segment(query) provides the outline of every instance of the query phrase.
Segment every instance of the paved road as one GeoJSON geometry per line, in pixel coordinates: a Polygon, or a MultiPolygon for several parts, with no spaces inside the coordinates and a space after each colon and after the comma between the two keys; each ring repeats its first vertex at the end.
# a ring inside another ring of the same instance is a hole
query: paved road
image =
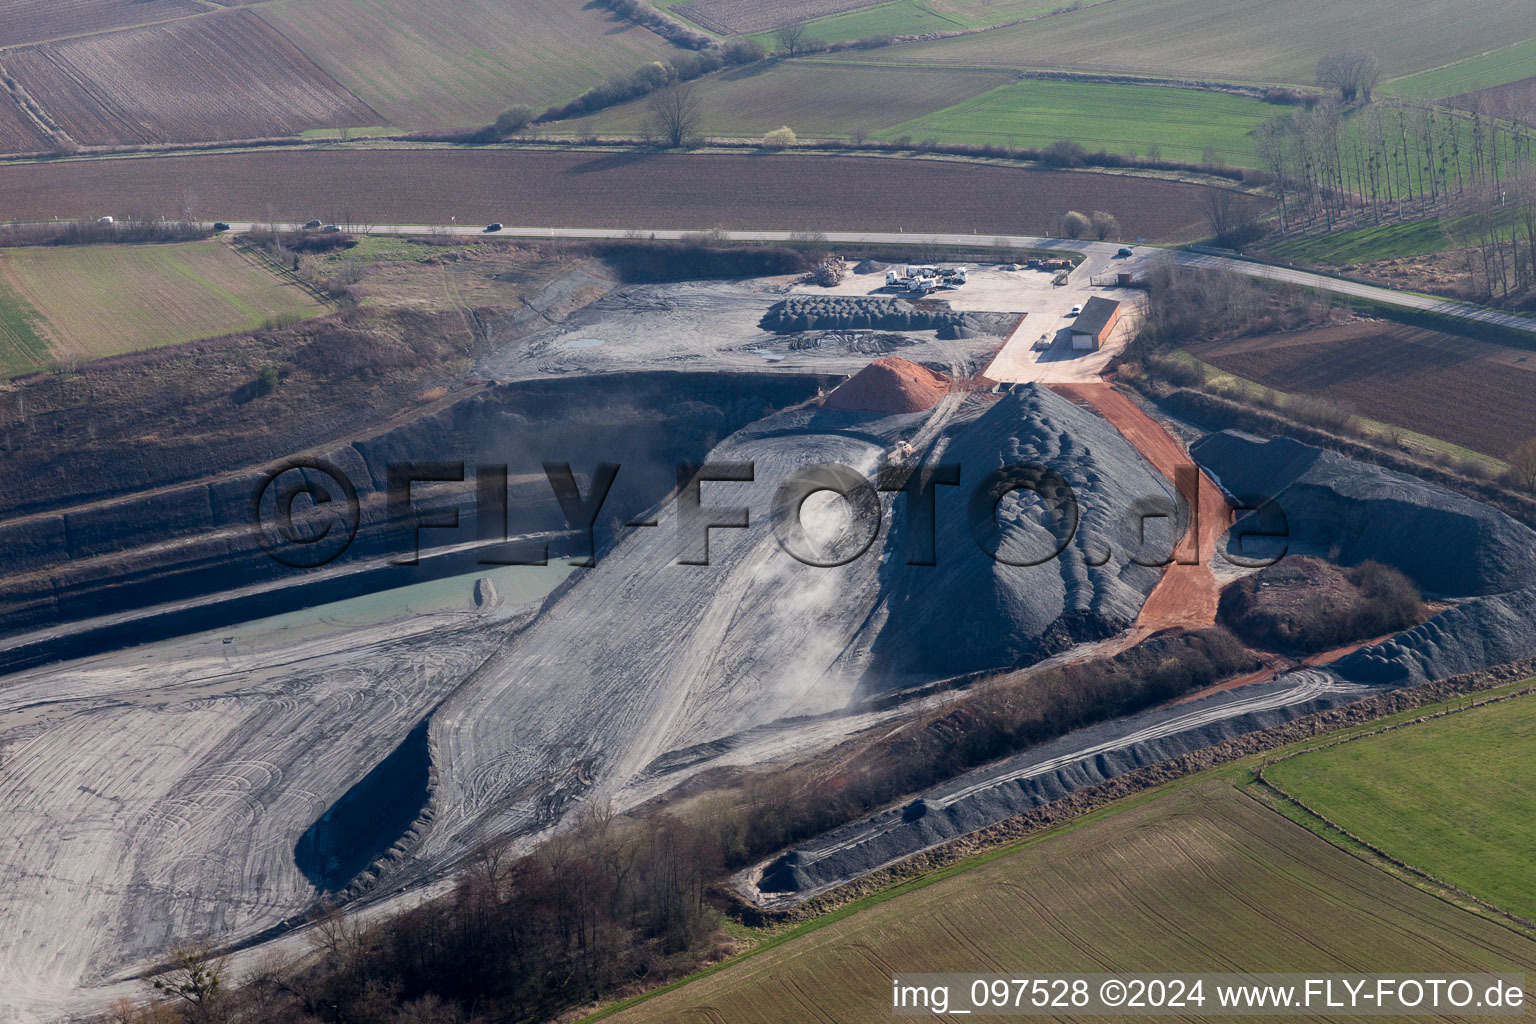
{"type": "MultiPolygon", "coordinates": [[[[1143,266],[1158,254],[1167,253],[1183,265],[1225,269],[1251,276],[1273,279],[1340,294],[1536,334],[1536,319],[1505,313],[1483,307],[1379,287],[1275,265],[1205,253],[1137,246],[1134,266],[1143,266]]],[[[985,236],[973,234],[944,234],[828,232],[824,237],[835,243],[899,244],[992,247],[1000,237],[1016,248],[1062,248],[1112,260],[1121,244],[1024,236],[985,236]]],[[[676,239],[695,232],[678,230],[628,230],[580,228],[533,228],[505,227],[496,237],[595,239],[634,237],[676,239]]],[[[367,231],[373,234],[416,235],[435,233],[470,237],[484,234],[482,225],[373,225],[367,231]]],[[[787,231],[731,231],[731,238],[748,241],[790,241],[794,233],[787,231]]],[[[249,231],[262,226],[252,223],[233,223],[234,231],[249,231]]]]}

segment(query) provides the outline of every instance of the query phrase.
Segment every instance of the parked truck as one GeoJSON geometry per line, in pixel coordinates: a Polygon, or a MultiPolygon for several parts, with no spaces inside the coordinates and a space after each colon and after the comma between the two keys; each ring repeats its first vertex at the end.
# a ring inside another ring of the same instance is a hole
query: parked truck
{"type": "Polygon", "coordinates": [[[887,290],[902,291],[915,295],[925,295],[940,288],[954,288],[965,284],[968,279],[968,271],[966,267],[944,268],[911,265],[901,271],[889,270],[886,275],[886,286],[887,290]]]}

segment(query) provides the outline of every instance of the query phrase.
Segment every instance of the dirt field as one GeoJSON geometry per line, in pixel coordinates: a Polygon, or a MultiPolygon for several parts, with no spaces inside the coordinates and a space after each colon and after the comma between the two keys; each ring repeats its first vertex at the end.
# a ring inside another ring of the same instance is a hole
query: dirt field
{"type": "Polygon", "coordinates": [[[1501,458],[1526,439],[1536,435],[1536,354],[1385,322],[1365,321],[1325,329],[1189,346],[1190,353],[1221,369],[1280,391],[1321,396],[1372,418],[1501,458]]]}
{"type": "Polygon", "coordinates": [[[121,0],[0,0],[0,47],[52,40],[69,36],[167,20],[208,11],[209,7],[194,0],[134,0],[126,4],[121,0]]]}
{"type": "MultiPolygon", "coordinates": [[[[1199,535],[1187,536],[1175,553],[1175,562],[1164,569],[1163,576],[1143,607],[1135,625],[1138,629],[1151,632],[1170,627],[1201,628],[1215,623],[1220,590],[1209,566],[1215,552],[1215,544],[1231,524],[1231,513],[1218,486],[1202,473],[1199,482],[1199,535]],[[1198,564],[1180,564],[1197,558],[1198,564]]],[[[1174,438],[1131,401],[1108,384],[1052,384],[1052,389],[1075,401],[1090,405],[1116,427],[1169,481],[1175,481],[1178,468],[1194,466],[1194,461],[1174,438]]]]}
{"type": "MultiPolygon", "coordinates": [[[[42,134],[31,120],[23,114],[7,92],[0,90],[0,152],[13,153],[32,153],[46,151],[50,146],[45,143],[42,134]]],[[[0,73],[5,73],[4,64],[0,62],[0,73]]]]}
{"type": "MultiPolygon", "coordinates": [[[[40,318],[34,329],[48,340],[52,357],[89,359],[258,327],[269,317],[320,313],[324,308],[304,291],[218,241],[162,245],[47,247],[0,250],[0,286],[18,294],[40,318]]],[[[14,358],[0,362],[10,372],[36,367],[14,365],[14,358]]]]}
{"type": "Polygon", "coordinates": [[[1481,109],[1483,113],[1504,118],[1515,116],[1525,117],[1536,101],[1536,75],[1501,85],[1465,93],[1449,98],[1446,104],[1471,111],[1481,109]]]}
{"type": "Polygon", "coordinates": [[[261,4],[252,9],[319,65],[383,115],[377,122],[420,127],[485,124],[512,104],[544,105],[570,100],[609,76],[627,75],[650,61],[665,60],[677,50],[660,37],[594,4],[564,0],[431,0],[304,0],[261,4]]]}
{"type": "Polygon", "coordinates": [[[878,0],[750,0],[690,0],[672,7],[673,12],[721,35],[747,34],[771,29],[781,25],[798,23],[867,6],[878,0]]]}
{"type": "Polygon", "coordinates": [[[472,223],[499,220],[515,225],[762,230],[974,231],[980,234],[1049,234],[1057,218],[1068,209],[1104,209],[1116,215],[1127,236],[1167,241],[1193,237],[1204,231],[1203,188],[1154,179],[1089,173],[1037,171],[936,160],[767,156],[695,156],[613,153],[498,151],[298,151],[0,166],[0,193],[7,197],[8,216],[31,220],[135,211],[176,215],[187,189],[196,192],[202,217],[263,221],[272,209],[284,221],[346,210],[371,223],[472,223]],[[922,196],[922,202],[884,201],[881,196],[922,196]]]}
{"type": "Polygon", "coordinates": [[[236,11],[217,17],[199,18],[83,38],[6,55],[6,66],[31,95],[76,142],[86,145],[145,143],[284,136],[319,127],[378,124],[383,120],[250,11],[236,11]]]}
{"type": "Polygon", "coordinates": [[[1038,973],[1157,970],[1173,962],[1188,971],[1266,970],[1371,971],[1532,969],[1536,943],[1395,880],[1248,798],[1218,778],[1174,791],[858,912],[608,1018],[615,1024],[768,1024],[789,1019],[873,1024],[891,1020],[891,978],[905,972],[1009,972],[1023,965],[1038,973]]]}
{"type": "MultiPolygon", "coordinates": [[[[896,69],[854,65],[827,65],[799,61],[781,63],[767,70],[749,68],[703,79],[697,87],[704,113],[701,131],[713,137],[757,137],[783,125],[791,126],[802,138],[846,138],[856,126],[874,134],[907,120],[934,113],[1011,81],[1011,74],[987,69],[908,68],[896,69]]],[[[560,123],[554,130],[576,137],[588,135],[639,135],[649,114],[644,101],[637,101],[560,123]]]]}

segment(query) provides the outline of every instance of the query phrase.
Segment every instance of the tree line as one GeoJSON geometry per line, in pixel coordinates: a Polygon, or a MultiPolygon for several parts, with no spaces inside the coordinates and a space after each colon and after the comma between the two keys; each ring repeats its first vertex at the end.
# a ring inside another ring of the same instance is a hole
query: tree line
{"type": "MultiPolygon", "coordinates": [[[[1272,178],[1282,232],[1343,229],[1411,219],[1439,218],[1450,245],[1468,251],[1467,271],[1474,283],[1474,297],[1509,302],[1536,289],[1536,156],[1532,149],[1533,124],[1528,110],[1507,109],[1495,117],[1485,96],[1475,97],[1465,110],[1402,102],[1351,108],[1332,96],[1262,123],[1253,134],[1259,162],[1272,178]]],[[[1369,96],[1358,84],[1357,95],[1369,96]]]]}

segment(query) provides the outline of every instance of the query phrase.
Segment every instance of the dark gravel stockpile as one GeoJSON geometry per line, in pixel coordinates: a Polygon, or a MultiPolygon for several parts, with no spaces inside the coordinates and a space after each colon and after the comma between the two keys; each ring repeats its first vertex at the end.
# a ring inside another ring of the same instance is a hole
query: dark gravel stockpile
{"type": "Polygon", "coordinates": [[[1191,447],[1196,457],[1232,493],[1272,494],[1289,522],[1292,551],[1320,552],[1347,566],[1369,559],[1398,567],[1430,596],[1471,599],[1392,639],[1349,655],[1332,666],[1343,678],[1373,683],[1417,683],[1536,655],[1536,532],[1489,506],[1416,479],[1286,439],[1264,440],[1229,430],[1206,438],[1191,447]]]}
{"type": "MultiPolygon", "coordinates": [[[[1322,554],[1346,566],[1373,559],[1397,567],[1429,596],[1456,597],[1503,593],[1536,584],[1536,532],[1491,507],[1417,479],[1284,438],[1266,440],[1226,430],[1197,442],[1190,451],[1230,494],[1273,498],[1289,522],[1290,552],[1322,554]]],[[[1228,544],[1235,547],[1242,529],[1235,529],[1228,544]]]]}
{"type": "MultiPolygon", "coordinates": [[[[889,616],[872,646],[873,668],[897,682],[914,675],[943,675],[1026,664],[1078,642],[1108,636],[1131,624],[1161,572],[1131,562],[1135,536],[1131,512],[1142,502],[1167,501],[1167,484],[1108,422],[1038,384],[1017,389],[967,424],[952,424],[924,465],[958,465],[960,485],[937,487],[934,565],[911,565],[912,526],[899,510],[881,583],[889,616]],[[981,550],[971,519],[974,510],[989,515],[989,505],[973,506],[976,492],[990,473],[1009,467],[1045,466],[1060,477],[1035,481],[1050,502],[1024,490],[1000,502],[996,519],[1004,534],[1000,560],[981,550]],[[1071,533],[1069,500],[1076,501],[1078,524],[1071,533]],[[1107,565],[1089,567],[1108,551],[1107,565]],[[1065,542],[1060,556],[1045,557],[1065,542]],[[1038,565],[1006,564],[1045,559],[1038,565]]],[[[1170,520],[1154,519],[1147,522],[1151,543],[1170,520]]]]}
{"type": "Polygon", "coordinates": [[[1367,695],[1368,688],[1335,683],[1322,672],[1299,672],[1270,683],[1214,695],[1195,704],[1154,709],[1128,718],[1080,730],[936,787],[915,801],[832,831],[791,850],[765,865],[757,886],[766,903],[791,902],[946,841],[996,823],[1097,783],[1257,730],[1269,728],[1367,695]]]}
{"type": "Polygon", "coordinates": [[[1380,644],[1357,651],[1331,666],[1343,677],[1368,683],[1417,684],[1530,657],[1536,653],[1536,586],[1504,594],[1477,598],[1443,613],[1418,626],[1380,644]]]}
{"type": "Polygon", "coordinates": [[[780,333],[791,333],[818,330],[874,329],[890,331],[939,330],[949,338],[973,337],[978,333],[996,333],[1001,318],[992,314],[963,313],[951,310],[942,300],[916,304],[905,299],[884,297],[795,295],[774,304],[759,324],[763,329],[780,333]]]}

